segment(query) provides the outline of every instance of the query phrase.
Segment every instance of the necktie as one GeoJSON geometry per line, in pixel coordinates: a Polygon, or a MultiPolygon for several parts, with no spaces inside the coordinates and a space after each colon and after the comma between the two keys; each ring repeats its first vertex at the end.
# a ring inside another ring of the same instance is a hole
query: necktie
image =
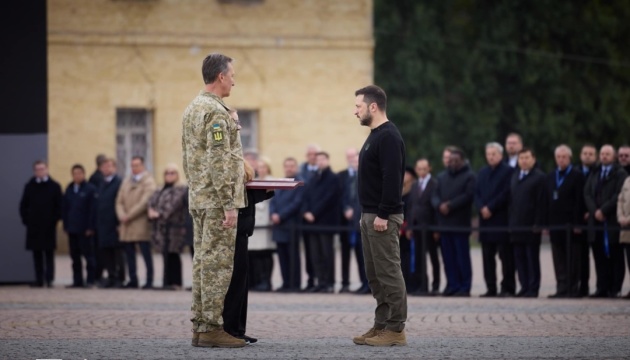
{"type": "Polygon", "coordinates": [[[519,178],[519,180],[522,180],[526,175],[527,174],[523,171],[521,171],[519,178]]]}

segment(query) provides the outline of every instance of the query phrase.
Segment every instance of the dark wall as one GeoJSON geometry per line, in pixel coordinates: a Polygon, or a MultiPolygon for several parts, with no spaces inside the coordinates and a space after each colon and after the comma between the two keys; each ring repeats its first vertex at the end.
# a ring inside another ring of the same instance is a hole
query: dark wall
{"type": "Polygon", "coordinates": [[[32,175],[31,165],[35,159],[47,159],[47,49],[46,0],[30,0],[28,1],[0,1],[0,95],[2,99],[0,103],[0,168],[4,174],[0,178],[0,283],[26,282],[34,280],[32,257],[25,249],[25,230],[19,218],[19,201],[25,184],[32,175]]]}

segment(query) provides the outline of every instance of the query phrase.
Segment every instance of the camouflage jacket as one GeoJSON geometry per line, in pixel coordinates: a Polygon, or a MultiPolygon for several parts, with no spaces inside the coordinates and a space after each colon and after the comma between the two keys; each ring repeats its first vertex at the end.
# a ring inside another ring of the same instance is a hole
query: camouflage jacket
{"type": "Polygon", "coordinates": [[[183,115],[182,143],[184,172],[187,178],[189,187],[189,209],[196,209],[220,208],[228,210],[246,207],[244,183],[244,172],[241,141],[236,122],[229,115],[228,108],[217,95],[203,91],[189,104],[183,115]]]}

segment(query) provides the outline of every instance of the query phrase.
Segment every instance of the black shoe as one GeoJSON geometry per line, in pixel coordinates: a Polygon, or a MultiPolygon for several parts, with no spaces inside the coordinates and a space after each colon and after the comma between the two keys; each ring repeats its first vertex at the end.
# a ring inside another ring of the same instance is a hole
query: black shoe
{"type": "Polygon", "coordinates": [[[608,293],[603,291],[597,291],[589,296],[589,298],[606,298],[608,297],[608,293]]]}
{"type": "Polygon", "coordinates": [[[505,298],[511,297],[513,297],[516,295],[513,292],[503,291],[496,296],[500,297],[505,298]]]}
{"type": "Polygon", "coordinates": [[[526,297],[526,292],[523,290],[519,291],[518,293],[516,293],[515,297],[526,297]]]}
{"type": "Polygon", "coordinates": [[[249,344],[253,344],[257,342],[258,340],[258,339],[251,337],[250,337],[246,335],[241,335],[243,336],[234,336],[237,338],[245,340],[246,343],[249,344]]]}
{"type": "Polygon", "coordinates": [[[449,289],[448,288],[446,289],[442,292],[442,296],[444,296],[446,297],[454,295],[456,292],[455,290],[449,289]]]}
{"type": "Polygon", "coordinates": [[[153,284],[145,284],[142,288],[144,290],[148,290],[153,289],[155,288],[151,285],[153,284]]]}
{"type": "Polygon", "coordinates": [[[430,296],[438,296],[442,293],[438,290],[440,289],[435,289],[430,292],[430,296]]]}
{"type": "Polygon", "coordinates": [[[53,288],[54,287],[52,281],[50,281],[46,283],[46,287],[51,288],[53,288]]]}
{"type": "Polygon", "coordinates": [[[136,283],[131,282],[127,283],[127,284],[123,286],[123,288],[128,289],[136,289],[140,286],[136,283]]]}
{"type": "Polygon", "coordinates": [[[451,296],[456,297],[470,297],[470,292],[462,291],[458,291],[451,296]]]}
{"type": "Polygon", "coordinates": [[[334,293],[334,287],[332,286],[326,286],[319,292],[322,293],[334,293]]]}
{"type": "Polygon", "coordinates": [[[522,296],[522,297],[529,298],[536,298],[538,297],[538,293],[527,293],[522,296]]]}
{"type": "Polygon", "coordinates": [[[66,289],[79,288],[84,288],[84,286],[82,285],[75,284],[71,285],[66,285],[65,287],[66,289]]]}
{"type": "Polygon", "coordinates": [[[316,292],[317,287],[312,285],[310,285],[300,291],[306,293],[311,293],[316,292]]]}
{"type": "Polygon", "coordinates": [[[29,286],[33,288],[43,288],[45,284],[36,282],[35,283],[31,283],[29,286]]]}
{"type": "Polygon", "coordinates": [[[630,299],[630,292],[627,292],[629,293],[624,296],[623,295],[623,299],[630,299]]]}
{"type": "Polygon", "coordinates": [[[354,291],[354,293],[360,295],[371,294],[371,290],[369,286],[366,284],[364,285],[363,285],[358,289],[354,291]]]}
{"type": "Polygon", "coordinates": [[[484,294],[480,295],[480,297],[485,298],[492,297],[496,297],[497,295],[496,291],[488,291],[484,294]]]}
{"type": "Polygon", "coordinates": [[[568,297],[566,293],[554,293],[556,294],[548,295],[548,298],[553,299],[567,298],[568,297]]]}
{"type": "Polygon", "coordinates": [[[339,291],[340,294],[345,293],[350,293],[350,290],[348,285],[344,285],[344,287],[343,285],[339,291]]]}
{"type": "Polygon", "coordinates": [[[252,291],[263,292],[269,292],[272,290],[271,285],[270,283],[266,282],[262,282],[253,288],[252,291]]]}

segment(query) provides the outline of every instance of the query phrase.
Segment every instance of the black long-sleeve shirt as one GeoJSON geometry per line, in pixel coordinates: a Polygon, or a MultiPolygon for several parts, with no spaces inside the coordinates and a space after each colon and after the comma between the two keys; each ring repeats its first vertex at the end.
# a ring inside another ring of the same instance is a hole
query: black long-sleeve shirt
{"type": "Polygon", "coordinates": [[[403,176],[405,169],[405,146],[399,131],[392,122],[388,121],[376,128],[372,129],[360,152],[358,175],[358,193],[363,213],[375,213],[379,218],[386,219],[392,214],[403,214],[402,192],[403,176]]]}

